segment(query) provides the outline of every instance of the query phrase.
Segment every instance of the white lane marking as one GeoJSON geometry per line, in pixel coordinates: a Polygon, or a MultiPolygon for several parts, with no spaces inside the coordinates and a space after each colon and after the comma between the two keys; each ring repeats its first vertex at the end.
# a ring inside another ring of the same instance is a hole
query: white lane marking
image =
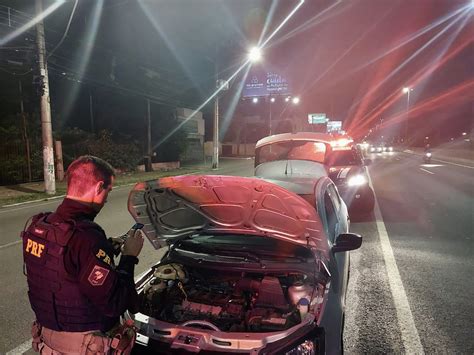
{"type": "Polygon", "coordinates": [[[418,168],[421,170],[427,173],[435,175],[433,174],[436,174],[423,168],[418,168]]]}
{"type": "Polygon", "coordinates": [[[441,167],[445,166],[441,164],[422,164],[421,166],[428,168],[441,167]]]}
{"type": "MultiPolygon", "coordinates": [[[[439,159],[438,158],[434,159],[434,157],[432,160],[440,162],[447,164],[449,164],[461,167],[472,169],[474,169],[474,166],[472,166],[456,163],[439,159]]],[[[419,155],[421,154],[417,154],[412,151],[408,150],[403,151],[406,153],[408,153],[414,155],[419,155]]]]}
{"type": "Polygon", "coordinates": [[[374,214],[376,219],[376,225],[380,241],[387,272],[390,288],[395,305],[398,323],[401,334],[404,347],[407,354],[424,354],[424,350],[421,343],[406,294],[399,272],[394,255],[380,209],[371,179],[369,174],[369,182],[374,192],[375,198],[374,214]]]}
{"type": "Polygon", "coordinates": [[[15,355],[22,354],[27,351],[31,349],[32,341],[31,337],[30,339],[21,344],[15,348],[7,352],[6,355],[15,355]]]}
{"type": "Polygon", "coordinates": [[[441,162],[448,164],[449,164],[461,167],[472,169],[474,169],[474,166],[465,165],[451,162],[438,159],[433,159],[433,160],[441,162]]]}
{"type": "Polygon", "coordinates": [[[14,245],[19,244],[23,241],[19,240],[18,241],[12,242],[2,245],[0,245],[0,250],[14,245]]]}

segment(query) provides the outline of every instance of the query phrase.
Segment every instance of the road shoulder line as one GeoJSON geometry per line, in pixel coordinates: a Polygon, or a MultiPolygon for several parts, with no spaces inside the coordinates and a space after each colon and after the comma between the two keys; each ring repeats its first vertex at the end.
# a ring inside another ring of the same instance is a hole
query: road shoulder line
{"type": "Polygon", "coordinates": [[[376,219],[376,226],[381,246],[391,292],[396,310],[397,319],[404,347],[407,354],[424,354],[424,352],[414,320],[406,294],[399,272],[390,242],[387,230],[381,212],[370,175],[369,176],[369,182],[374,192],[375,198],[374,214],[376,219]]]}
{"type": "Polygon", "coordinates": [[[7,352],[6,351],[6,355],[15,355],[22,354],[27,351],[31,349],[32,344],[32,340],[30,337],[30,339],[21,344],[15,348],[7,352]]]}

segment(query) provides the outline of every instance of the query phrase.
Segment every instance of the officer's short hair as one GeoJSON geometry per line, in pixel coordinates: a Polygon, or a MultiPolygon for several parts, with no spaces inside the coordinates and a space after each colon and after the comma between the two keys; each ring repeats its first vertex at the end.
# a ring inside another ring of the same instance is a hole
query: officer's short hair
{"type": "Polygon", "coordinates": [[[102,159],[91,155],[85,155],[79,157],[70,164],[66,172],[68,191],[73,190],[78,193],[84,193],[89,190],[90,187],[96,184],[100,181],[104,181],[104,188],[106,188],[112,183],[112,177],[116,175],[113,168],[109,163],[102,159]]]}

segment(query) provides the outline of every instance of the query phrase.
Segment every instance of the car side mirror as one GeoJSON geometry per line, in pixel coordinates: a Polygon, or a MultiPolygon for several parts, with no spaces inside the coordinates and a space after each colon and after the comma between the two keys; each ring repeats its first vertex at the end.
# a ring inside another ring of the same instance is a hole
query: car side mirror
{"type": "Polygon", "coordinates": [[[362,242],[362,238],[360,235],[353,233],[343,233],[338,235],[334,244],[331,250],[335,253],[339,252],[343,252],[357,249],[361,246],[362,242]]]}
{"type": "Polygon", "coordinates": [[[370,159],[364,159],[364,165],[366,165],[367,166],[372,164],[372,160],[370,159]]]}

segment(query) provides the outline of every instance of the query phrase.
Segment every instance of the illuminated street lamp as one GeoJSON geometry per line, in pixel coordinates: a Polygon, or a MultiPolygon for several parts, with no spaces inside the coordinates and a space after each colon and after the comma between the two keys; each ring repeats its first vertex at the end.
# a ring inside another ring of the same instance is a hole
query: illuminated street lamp
{"type": "Polygon", "coordinates": [[[255,98],[252,98],[252,103],[254,103],[254,104],[258,103],[259,99],[257,97],[253,97],[255,98]]]}
{"type": "Polygon", "coordinates": [[[291,97],[286,97],[285,100],[285,102],[289,102],[290,98],[291,97]]]}
{"type": "Polygon", "coordinates": [[[300,100],[300,98],[299,97],[295,97],[292,99],[292,103],[296,105],[297,104],[299,104],[300,100]]]}
{"type": "Polygon", "coordinates": [[[462,136],[466,136],[467,134],[467,132],[462,132],[462,136]]]}
{"type": "Polygon", "coordinates": [[[256,62],[260,60],[262,55],[261,50],[261,48],[257,47],[252,47],[248,54],[248,58],[250,62],[256,62]]]}
{"type": "Polygon", "coordinates": [[[275,98],[273,97],[271,97],[270,100],[271,103],[274,103],[275,102],[275,98]]]}

